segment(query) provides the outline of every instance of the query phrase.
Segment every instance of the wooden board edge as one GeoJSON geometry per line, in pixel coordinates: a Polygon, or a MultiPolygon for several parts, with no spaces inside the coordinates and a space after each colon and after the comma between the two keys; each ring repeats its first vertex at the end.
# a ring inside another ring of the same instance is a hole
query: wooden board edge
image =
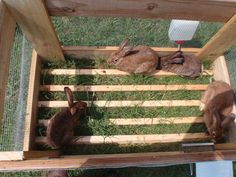
{"type": "Polygon", "coordinates": [[[196,152],[185,153],[183,152],[163,152],[141,153],[119,154],[88,155],[72,156],[61,156],[60,158],[42,159],[35,159],[20,161],[0,162],[0,171],[9,171],[38,170],[61,169],[88,169],[111,168],[136,167],[154,167],[172,165],[185,164],[197,162],[211,161],[226,160],[236,160],[236,150],[220,150],[216,151],[196,152]]]}
{"type": "Polygon", "coordinates": [[[105,0],[97,0],[95,5],[92,1],[62,0],[64,1],[52,0],[46,0],[46,5],[51,16],[83,16],[106,17],[122,17],[145,18],[151,18],[158,19],[156,18],[169,19],[177,19],[196,20],[203,21],[226,22],[235,12],[235,2],[232,0],[224,1],[226,0],[197,1],[192,0],[176,1],[167,1],[163,0],[155,1],[137,1],[131,2],[127,0],[120,1],[118,0],[111,0],[108,2],[105,0]]]}
{"type": "MultiPolygon", "coordinates": [[[[102,136],[78,136],[73,138],[73,140],[69,143],[74,144],[120,144],[118,145],[125,144],[146,144],[167,143],[173,143],[180,142],[204,140],[209,140],[209,136],[204,133],[180,133],[178,134],[160,134],[156,135],[156,134],[135,135],[122,135],[102,136]]],[[[35,141],[36,141],[37,144],[46,144],[46,137],[36,137],[35,141]]]]}
{"type": "MultiPolygon", "coordinates": [[[[63,46],[62,48],[65,55],[67,55],[78,58],[86,58],[93,59],[97,57],[107,57],[113,52],[117,50],[118,50],[118,46],[98,46],[100,47],[94,46],[63,46]]],[[[159,56],[164,56],[176,51],[177,49],[178,48],[158,47],[152,47],[153,50],[157,52],[159,56]]],[[[199,52],[202,49],[200,48],[182,48],[181,50],[186,53],[190,54],[194,54],[199,52]]]]}
{"type": "Polygon", "coordinates": [[[41,64],[41,60],[39,56],[37,54],[35,50],[33,50],[32,54],[32,58],[31,65],[29,82],[28,93],[27,103],[25,120],[24,133],[23,147],[23,151],[28,151],[33,149],[34,147],[35,128],[37,123],[36,116],[37,118],[37,106],[39,90],[40,80],[41,64]]]}
{"type": "MultiPolygon", "coordinates": [[[[112,101],[101,100],[97,101],[83,101],[86,102],[88,107],[95,105],[99,107],[137,107],[135,106],[144,107],[168,107],[189,106],[187,107],[194,106],[199,106],[200,104],[200,100],[153,100],[149,101],[137,100],[129,101],[131,100],[120,100],[112,101]]],[[[67,107],[68,104],[67,101],[38,101],[38,107],[55,107],[55,108],[59,107],[59,108],[63,107],[67,107]]]]}
{"type": "Polygon", "coordinates": [[[58,150],[52,150],[48,151],[50,150],[44,151],[46,150],[42,151],[39,150],[35,151],[23,151],[23,154],[24,160],[29,159],[33,159],[46,158],[44,159],[51,158],[56,158],[60,157],[60,153],[61,154],[58,150]]]}
{"type": "MultiPolygon", "coordinates": [[[[231,85],[230,79],[226,63],[225,56],[220,56],[214,61],[213,65],[213,69],[214,79],[217,80],[221,80],[231,85]]],[[[229,130],[229,134],[228,141],[232,143],[235,142],[236,142],[236,119],[234,123],[234,124],[231,125],[229,130]]],[[[235,102],[233,108],[233,113],[235,113],[236,115],[236,107],[235,102]]]]}
{"type": "Polygon", "coordinates": [[[23,151],[4,151],[0,152],[0,162],[3,161],[11,161],[16,160],[14,161],[19,160],[23,160],[23,151]]]}

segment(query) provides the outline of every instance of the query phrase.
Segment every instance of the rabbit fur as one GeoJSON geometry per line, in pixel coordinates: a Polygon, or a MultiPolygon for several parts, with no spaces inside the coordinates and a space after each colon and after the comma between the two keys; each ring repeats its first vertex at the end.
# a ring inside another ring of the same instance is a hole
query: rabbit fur
{"type": "Polygon", "coordinates": [[[200,108],[204,113],[204,114],[203,118],[210,136],[215,142],[220,141],[225,138],[225,133],[229,127],[229,125],[233,122],[235,118],[235,114],[232,113],[233,108],[233,104],[234,98],[233,91],[230,85],[222,81],[212,81],[214,82],[210,83],[207,89],[203,95],[202,95],[200,108]]]}
{"type": "Polygon", "coordinates": [[[192,55],[183,54],[181,51],[178,51],[166,56],[161,57],[160,60],[160,67],[159,69],[177,74],[178,75],[192,79],[194,79],[198,77],[202,72],[202,67],[200,61],[195,57],[192,55]]]}
{"type": "Polygon", "coordinates": [[[128,42],[128,39],[125,39],[120,45],[118,50],[112,53],[108,59],[107,58],[107,63],[114,66],[118,69],[129,73],[140,74],[144,74],[151,73],[156,70],[156,69],[158,65],[158,56],[156,52],[149,47],[148,46],[140,45],[133,47],[125,47],[128,42]]]}
{"type": "Polygon", "coordinates": [[[64,89],[68,102],[68,107],[63,109],[62,111],[55,114],[49,121],[49,122],[46,133],[47,144],[53,148],[57,148],[55,149],[61,148],[65,146],[70,143],[70,142],[73,137],[74,133],[74,127],[78,125],[80,118],[82,118],[85,114],[86,109],[87,105],[86,103],[81,101],[73,102],[73,98],[72,91],[67,87],[64,88],[64,89]]]}
{"type": "Polygon", "coordinates": [[[52,170],[54,171],[49,171],[47,175],[47,177],[68,177],[68,175],[67,170],[52,170]]]}

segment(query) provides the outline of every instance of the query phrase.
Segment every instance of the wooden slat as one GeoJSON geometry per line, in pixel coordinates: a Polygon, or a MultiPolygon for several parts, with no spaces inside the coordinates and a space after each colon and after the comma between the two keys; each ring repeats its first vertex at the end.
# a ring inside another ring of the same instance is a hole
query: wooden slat
{"type": "Polygon", "coordinates": [[[60,152],[56,150],[52,151],[24,151],[23,153],[24,159],[30,159],[45,158],[56,158],[60,156],[60,152]]]}
{"type": "Polygon", "coordinates": [[[58,40],[47,12],[43,0],[16,0],[4,0],[10,10],[16,21],[20,26],[23,32],[36,50],[39,55],[44,58],[48,60],[53,61],[64,60],[64,58],[63,53],[58,40]]]}
{"type": "Polygon", "coordinates": [[[199,123],[203,123],[203,121],[202,117],[170,117],[166,118],[133,118],[117,119],[119,118],[113,119],[109,119],[109,120],[112,124],[119,125],[147,125],[164,124],[178,124],[199,123]]]}
{"type": "Polygon", "coordinates": [[[225,51],[233,45],[236,44],[236,32],[235,34],[236,28],[236,13],[217,33],[213,36],[205,46],[201,49],[199,53],[196,54],[196,56],[200,59],[204,59],[208,57],[208,55],[213,62],[218,57],[224,54],[225,51]]]}
{"type": "Polygon", "coordinates": [[[223,160],[236,160],[236,150],[228,150],[226,151],[221,151],[199,152],[193,152],[189,153],[179,152],[161,152],[141,153],[119,154],[109,154],[95,155],[65,156],[61,156],[61,158],[43,159],[28,160],[20,161],[4,162],[0,162],[0,171],[31,170],[36,170],[59,169],[76,169],[80,168],[87,169],[112,168],[133,167],[142,167],[140,166],[148,167],[172,165],[193,163],[196,162],[223,160]]]}
{"type": "MultiPolygon", "coordinates": [[[[199,123],[203,123],[203,118],[201,117],[170,117],[166,118],[117,118],[109,119],[110,123],[116,125],[149,125],[166,124],[176,124],[199,123]]],[[[44,126],[47,127],[48,125],[48,119],[42,119],[38,121],[39,124],[44,126]]]]}
{"type": "MultiPolygon", "coordinates": [[[[106,143],[113,144],[143,144],[148,143],[146,144],[163,143],[170,143],[177,142],[194,141],[203,140],[207,140],[210,138],[204,133],[182,133],[178,134],[169,134],[149,135],[116,135],[107,137],[103,136],[79,136],[74,138],[71,142],[73,144],[102,144],[106,143]]],[[[35,141],[39,144],[45,144],[46,142],[46,137],[37,137],[35,141]]]]}
{"type": "MultiPolygon", "coordinates": [[[[186,106],[199,106],[200,102],[199,100],[163,100],[145,101],[125,101],[121,100],[123,101],[92,101],[94,102],[87,101],[88,106],[95,105],[99,107],[133,107],[137,106],[142,107],[163,107],[186,106]]],[[[66,107],[68,106],[68,102],[66,101],[39,101],[38,103],[38,107],[66,107]]]]}
{"type": "MultiPolygon", "coordinates": [[[[94,46],[64,46],[63,48],[64,54],[78,58],[83,58],[94,59],[97,57],[107,57],[113,52],[118,50],[118,47],[116,46],[98,46],[100,47],[94,46]]],[[[153,50],[157,52],[159,56],[163,56],[174,52],[178,49],[176,48],[170,48],[152,47],[153,50]]],[[[200,50],[200,48],[183,48],[181,49],[184,53],[193,54],[198,53],[200,50]]]]}
{"type": "MultiPolygon", "coordinates": [[[[122,71],[115,69],[43,69],[42,72],[42,74],[53,75],[107,75],[120,76],[131,75],[127,72],[122,71]]],[[[174,73],[164,71],[160,70],[157,70],[156,72],[151,75],[156,76],[176,76],[176,74],[174,73]]],[[[203,75],[210,75],[212,74],[210,70],[205,70],[203,73],[203,75]]]]}
{"type": "Polygon", "coordinates": [[[110,1],[102,0],[96,0],[95,4],[93,0],[65,0],[61,1],[55,0],[46,0],[46,4],[50,14],[56,16],[104,16],[108,17],[112,16],[127,17],[151,18],[180,19],[198,20],[207,21],[219,21],[224,22],[228,20],[232,15],[236,13],[236,2],[231,0],[215,0],[207,1],[197,0],[171,1],[161,0],[157,1],[153,0],[138,0],[134,1],[124,0],[108,0],[110,1]]]}
{"type": "Polygon", "coordinates": [[[10,61],[10,57],[11,49],[13,45],[13,43],[15,28],[16,24],[10,13],[3,3],[2,0],[0,0],[0,126],[1,128],[3,113],[4,105],[4,101],[7,84],[8,76],[10,61]]]}
{"type": "Polygon", "coordinates": [[[79,91],[84,92],[82,91],[99,92],[119,91],[167,91],[186,90],[206,90],[207,86],[208,85],[201,84],[197,84],[193,85],[189,84],[184,84],[180,85],[41,85],[40,87],[40,91],[48,91],[53,92],[64,91],[64,87],[69,87],[73,92],[77,91],[78,92],[79,91]]]}
{"type": "Polygon", "coordinates": [[[8,151],[4,152],[0,152],[0,161],[6,161],[19,160],[23,160],[23,152],[21,151],[8,151]]]}
{"type": "Polygon", "coordinates": [[[33,149],[34,147],[34,141],[33,141],[35,137],[35,131],[37,120],[36,121],[37,111],[37,106],[39,90],[40,79],[40,75],[41,61],[35,50],[33,50],[32,57],[31,67],[30,74],[29,83],[28,94],[26,112],[25,121],[24,132],[23,151],[28,151],[33,149]]]}
{"type": "MultiPolygon", "coordinates": [[[[221,80],[231,85],[230,80],[230,79],[226,63],[225,58],[224,56],[220,56],[214,61],[213,65],[214,79],[217,80],[221,80]]],[[[229,133],[228,140],[230,142],[236,142],[236,122],[235,120],[234,124],[231,124],[229,129],[229,133]]],[[[233,113],[235,113],[236,115],[236,107],[234,102],[233,109],[233,113]]]]}
{"type": "Polygon", "coordinates": [[[215,149],[218,150],[236,150],[236,143],[225,143],[221,144],[215,144],[215,149]]]}

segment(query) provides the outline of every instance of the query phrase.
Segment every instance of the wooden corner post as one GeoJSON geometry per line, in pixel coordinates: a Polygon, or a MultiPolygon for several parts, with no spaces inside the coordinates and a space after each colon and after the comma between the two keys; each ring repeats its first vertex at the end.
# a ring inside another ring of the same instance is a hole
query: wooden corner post
{"type": "Polygon", "coordinates": [[[225,51],[233,45],[236,44],[236,14],[231,18],[229,20],[209,41],[196,55],[199,59],[204,59],[207,57],[209,57],[212,61],[216,60],[219,56],[223,55],[225,51]]]}
{"type": "Polygon", "coordinates": [[[64,56],[60,45],[52,24],[52,23],[48,14],[43,0],[4,0],[4,1],[11,12],[16,21],[19,25],[29,41],[31,42],[33,47],[42,58],[52,61],[64,60],[64,56]]]}
{"type": "Polygon", "coordinates": [[[0,0],[0,126],[1,124],[3,115],[4,103],[5,93],[7,85],[8,74],[10,61],[11,48],[12,48],[15,30],[15,25],[16,25],[15,21],[8,10],[3,3],[2,0],[0,0]]]}
{"type": "Polygon", "coordinates": [[[23,151],[27,151],[35,149],[34,148],[35,130],[37,121],[36,116],[37,118],[37,106],[39,90],[40,80],[41,64],[41,60],[39,56],[37,54],[35,50],[33,50],[32,57],[31,68],[30,73],[29,84],[28,93],[27,104],[25,120],[24,135],[23,147],[23,151]]]}

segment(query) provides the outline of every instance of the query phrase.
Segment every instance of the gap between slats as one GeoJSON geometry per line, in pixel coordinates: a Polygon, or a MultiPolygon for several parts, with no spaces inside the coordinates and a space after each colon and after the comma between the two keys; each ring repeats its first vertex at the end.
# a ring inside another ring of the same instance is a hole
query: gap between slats
{"type": "MultiPolygon", "coordinates": [[[[170,117],[166,118],[115,118],[109,119],[111,125],[150,125],[167,124],[192,124],[203,123],[203,118],[201,117],[170,117]]],[[[46,127],[48,126],[49,119],[38,120],[39,125],[42,125],[46,127]]]]}
{"type": "MultiPolygon", "coordinates": [[[[195,106],[199,106],[200,104],[200,100],[163,100],[145,101],[122,101],[124,100],[116,101],[106,101],[102,100],[104,101],[92,101],[94,102],[88,101],[84,101],[87,103],[88,107],[94,106],[103,107],[137,107],[135,106],[142,107],[166,107],[185,106],[189,106],[187,107],[195,106]]],[[[68,102],[66,101],[38,101],[38,107],[68,107],[68,102]]]]}
{"type": "MultiPolygon", "coordinates": [[[[178,134],[161,134],[155,135],[151,134],[147,135],[118,135],[106,137],[104,136],[82,136],[74,137],[74,138],[71,142],[71,144],[102,144],[106,143],[111,144],[144,144],[165,143],[170,143],[179,142],[194,141],[207,140],[210,138],[204,133],[182,133],[178,134]]],[[[37,137],[36,139],[36,143],[41,144],[45,144],[46,142],[46,137],[37,137]]]]}

